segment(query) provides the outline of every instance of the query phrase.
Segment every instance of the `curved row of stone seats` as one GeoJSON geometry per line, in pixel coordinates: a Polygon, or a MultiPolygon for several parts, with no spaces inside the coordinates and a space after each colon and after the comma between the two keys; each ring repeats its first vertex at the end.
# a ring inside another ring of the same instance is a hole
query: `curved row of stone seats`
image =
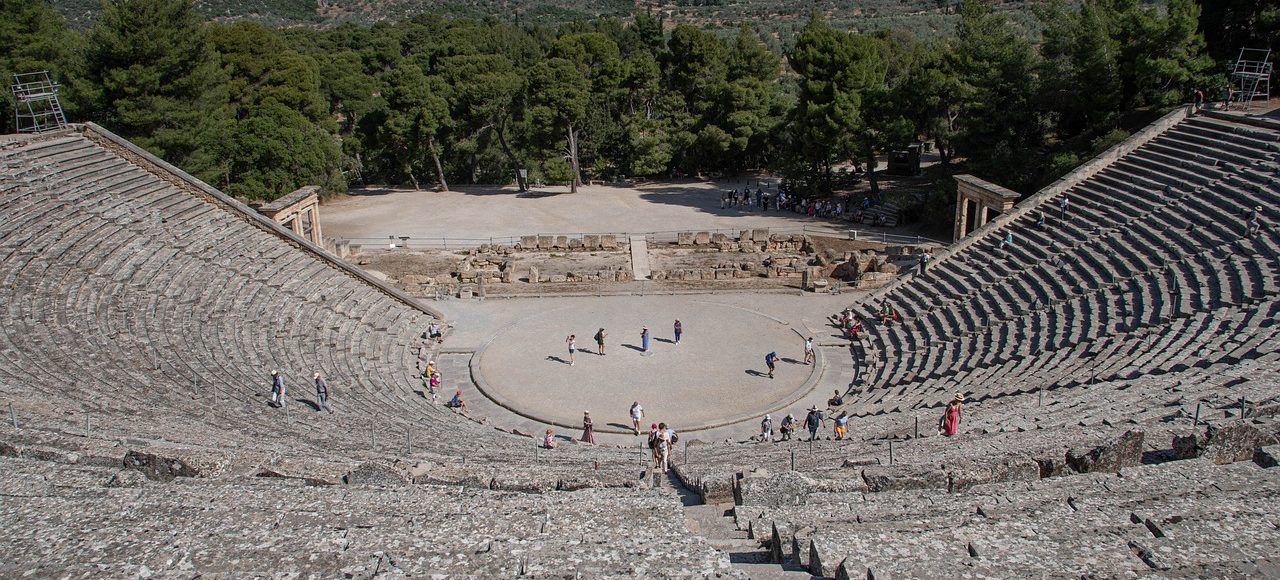
{"type": "MultiPolygon", "coordinates": [[[[1280,254],[1280,231],[1270,227],[1254,238],[1243,238],[1243,215],[1256,204],[1272,208],[1280,197],[1280,177],[1276,176],[1278,130],[1246,127],[1217,119],[1192,118],[1175,125],[1166,135],[1185,130],[1224,136],[1230,147],[1185,151],[1175,167],[1169,153],[1188,144],[1171,138],[1149,142],[1068,190],[1071,219],[1061,220],[1055,198],[1041,199],[1045,209],[1025,212],[932,268],[927,276],[916,276],[882,295],[903,315],[904,323],[887,326],[869,324],[866,351],[874,365],[868,375],[869,389],[902,392],[905,383],[936,383],[940,377],[964,376],[978,369],[998,369],[973,383],[987,384],[1012,362],[1057,351],[1099,354],[1077,346],[1126,335],[1201,311],[1231,307],[1278,295],[1277,259],[1280,254]],[[1005,231],[1016,232],[1013,246],[1001,247],[1005,231]],[[1248,177],[1243,187],[1235,183],[1239,174],[1248,177]]],[[[854,306],[865,318],[874,318],[875,302],[854,306]]],[[[1041,362],[1062,365],[1068,357],[1041,362]]]]}
{"type": "MultiPolygon", "coordinates": [[[[325,452],[357,457],[414,451],[413,456],[448,465],[467,455],[490,454],[495,464],[531,456],[532,441],[466,420],[423,395],[419,357],[428,356],[419,337],[432,316],[371,283],[248,210],[96,128],[80,127],[57,134],[14,140],[0,146],[0,279],[0,299],[7,320],[0,346],[0,401],[13,404],[24,425],[54,431],[82,430],[86,419],[91,422],[90,436],[164,442],[182,446],[306,456],[325,452]],[[315,413],[310,373],[321,372],[329,381],[335,415],[315,413]],[[284,372],[290,396],[288,412],[267,406],[270,369],[284,372]]],[[[569,473],[583,473],[602,463],[608,480],[636,479],[633,453],[572,446],[560,453],[572,467],[547,466],[539,486],[555,485],[569,473]]],[[[450,386],[469,384],[465,376],[445,377],[450,386]]]]}
{"type": "Polygon", "coordinates": [[[6,477],[0,479],[0,515],[6,520],[0,538],[6,547],[0,575],[77,576],[223,575],[254,576],[372,577],[381,574],[503,577],[580,575],[587,577],[736,577],[727,556],[687,532],[679,499],[673,493],[653,491],[584,490],[573,494],[528,494],[426,485],[405,485],[388,470],[366,469],[357,484],[318,487],[301,480],[278,478],[177,479],[159,486],[136,471],[111,468],[57,465],[32,460],[0,458],[6,477]]]}
{"type": "Polygon", "coordinates": [[[851,578],[896,576],[933,577],[973,574],[998,577],[1057,575],[1131,576],[1155,573],[1194,577],[1251,575],[1275,568],[1265,558],[1280,549],[1272,521],[1271,504],[1280,498],[1280,477],[1252,462],[1216,465],[1204,459],[1125,468],[1116,473],[983,485],[956,493],[915,490],[874,494],[812,493],[798,506],[737,506],[738,525],[771,534],[776,556],[794,558],[817,576],[851,578]]]}
{"type": "MultiPolygon", "coordinates": [[[[820,439],[810,444],[807,432],[787,442],[751,443],[747,449],[740,443],[712,444],[693,442],[686,454],[676,453],[676,469],[682,479],[714,501],[726,501],[733,496],[733,483],[740,474],[760,467],[770,472],[796,471],[825,480],[855,477],[860,466],[912,465],[943,474],[947,466],[1002,457],[1014,450],[1025,456],[1061,460],[1067,450],[1118,437],[1126,430],[1136,429],[1144,432],[1145,452],[1163,456],[1173,447],[1173,438],[1191,432],[1194,424],[1228,426],[1240,421],[1242,404],[1249,421],[1261,421],[1280,412],[1280,357],[1274,352],[1267,356],[1200,367],[1189,367],[1160,374],[1144,373],[1129,379],[1092,381],[1073,387],[1044,388],[1022,385],[1022,390],[966,403],[959,436],[939,437],[934,430],[943,410],[920,407],[853,418],[849,425],[849,437],[843,441],[833,441],[830,420],[819,433],[820,439]]],[[[949,481],[942,474],[933,486],[946,487],[949,481]]]]}

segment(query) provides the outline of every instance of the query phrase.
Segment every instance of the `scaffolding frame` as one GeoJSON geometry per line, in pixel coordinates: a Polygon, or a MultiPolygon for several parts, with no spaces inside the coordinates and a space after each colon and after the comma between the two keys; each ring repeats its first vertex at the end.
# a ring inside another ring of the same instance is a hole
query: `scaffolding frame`
{"type": "Polygon", "coordinates": [[[1260,98],[1265,101],[1270,97],[1270,82],[1273,68],[1270,49],[1260,49],[1242,48],[1237,59],[1229,64],[1230,82],[1235,92],[1234,100],[1242,103],[1247,110],[1250,106],[1253,100],[1260,98]]]}
{"type": "Polygon", "coordinates": [[[11,87],[15,102],[15,125],[19,133],[35,133],[64,128],[67,124],[58,96],[60,86],[52,80],[48,71],[13,74],[14,82],[11,87]]]}

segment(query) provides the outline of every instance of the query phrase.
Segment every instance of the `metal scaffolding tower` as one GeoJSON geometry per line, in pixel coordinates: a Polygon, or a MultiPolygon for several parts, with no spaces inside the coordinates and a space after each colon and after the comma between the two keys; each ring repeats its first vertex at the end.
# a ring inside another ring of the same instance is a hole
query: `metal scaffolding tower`
{"type": "Polygon", "coordinates": [[[1229,64],[1230,82],[1235,92],[1235,100],[1241,102],[1247,109],[1253,100],[1257,99],[1268,100],[1270,92],[1270,82],[1273,66],[1270,60],[1270,49],[1256,49],[1242,48],[1238,58],[1229,64]]]}
{"type": "Polygon", "coordinates": [[[57,95],[60,86],[52,81],[48,71],[41,72],[14,74],[12,89],[15,100],[15,124],[19,133],[34,133],[66,127],[66,120],[57,95]]]}

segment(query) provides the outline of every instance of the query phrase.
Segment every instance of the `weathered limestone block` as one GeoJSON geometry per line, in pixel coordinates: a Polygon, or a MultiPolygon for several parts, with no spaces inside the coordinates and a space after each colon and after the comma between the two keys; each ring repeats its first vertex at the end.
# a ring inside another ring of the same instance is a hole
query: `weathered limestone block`
{"type": "Polygon", "coordinates": [[[765,242],[769,241],[770,237],[768,229],[759,228],[761,229],[752,229],[752,239],[757,242],[765,242]]]}
{"type": "Polygon", "coordinates": [[[718,245],[726,244],[733,241],[728,235],[721,233],[716,233],[711,235],[711,243],[718,245]]]}
{"type": "Polygon", "coordinates": [[[1280,465],[1280,445],[1272,445],[1258,448],[1255,453],[1253,459],[1255,463],[1264,468],[1272,468],[1280,465]]]}
{"type": "Polygon", "coordinates": [[[556,274],[550,276],[550,282],[555,283],[562,283],[567,281],[567,276],[562,274],[556,274]]]}
{"type": "Polygon", "coordinates": [[[572,250],[580,250],[584,248],[584,243],[582,239],[578,238],[570,238],[568,241],[568,248],[572,250]]]}
{"type": "Polygon", "coordinates": [[[814,480],[797,472],[790,471],[772,475],[761,469],[744,475],[735,481],[735,503],[746,506],[787,506],[803,504],[808,495],[816,491],[814,480]]]}
{"type": "Polygon", "coordinates": [[[1175,437],[1173,441],[1175,456],[1179,459],[1187,459],[1199,457],[1207,457],[1217,464],[1223,464],[1253,459],[1257,450],[1262,447],[1275,444],[1275,438],[1248,423],[1235,423],[1224,426],[1209,425],[1203,435],[1194,433],[1190,435],[1175,437]]]}
{"type": "Polygon", "coordinates": [[[564,249],[568,247],[568,236],[555,236],[553,242],[553,249],[564,249]]]}
{"type": "Polygon", "coordinates": [[[1073,470],[1079,473],[1104,472],[1116,473],[1123,467],[1131,467],[1141,464],[1144,436],[1143,431],[1128,431],[1113,443],[1106,443],[1090,448],[1075,448],[1068,451],[1065,458],[1067,465],[1073,470]]]}
{"type": "Polygon", "coordinates": [[[396,486],[409,484],[412,480],[407,472],[394,466],[383,463],[370,461],[362,463],[343,476],[342,482],[347,485],[367,485],[396,486]]]}
{"type": "Polygon", "coordinates": [[[582,239],[585,249],[590,250],[595,250],[600,248],[601,236],[594,234],[586,234],[582,239]]]}
{"type": "Polygon", "coordinates": [[[520,241],[519,243],[522,250],[532,250],[537,249],[539,244],[537,236],[529,235],[524,236],[520,236],[520,241]]]}
{"type": "Polygon", "coordinates": [[[601,281],[612,282],[616,281],[616,275],[615,271],[606,269],[605,270],[601,270],[596,274],[601,281]]]}
{"type": "Polygon", "coordinates": [[[737,270],[733,269],[716,269],[714,275],[716,280],[725,280],[734,278],[737,270]]]}
{"type": "Polygon", "coordinates": [[[530,283],[537,283],[540,281],[539,276],[539,271],[536,266],[532,266],[529,268],[528,281],[530,283]]]}
{"type": "Polygon", "coordinates": [[[947,473],[940,469],[926,466],[878,466],[863,468],[862,476],[870,491],[874,492],[919,489],[944,489],[948,487],[947,473]]]}
{"type": "Polygon", "coordinates": [[[737,241],[742,242],[752,242],[752,230],[741,230],[738,237],[737,241]]]}
{"type": "Polygon", "coordinates": [[[891,274],[897,274],[899,271],[899,267],[895,264],[891,262],[886,261],[877,268],[880,273],[891,274]]]}
{"type": "Polygon", "coordinates": [[[677,245],[685,246],[694,244],[694,232],[677,232],[677,245]]]}
{"type": "Polygon", "coordinates": [[[510,283],[514,281],[514,270],[509,268],[504,270],[501,274],[501,283],[510,283]]]}
{"type": "Polygon", "coordinates": [[[191,464],[185,459],[147,451],[130,450],[124,457],[124,467],[139,471],[148,479],[159,481],[171,481],[177,477],[195,477],[201,474],[197,466],[191,464]]]}
{"type": "Polygon", "coordinates": [[[711,241],[711,236],[709,232],[697,232],[694,236],[694,245],[709,245],[711,241]]]}
{"type": "Polygon", "coordinates": [[[600,247],[603,249],[613,250],[618,248],[618,244],[616,235],[610,234],[600,235],[600,247]]]}
{"type": "Polygon", "coordinates": [[[548,250],[553,248],[555,240],[554,236],[538,236],[538,241],[537,248],[543,250],[548,250]]]}

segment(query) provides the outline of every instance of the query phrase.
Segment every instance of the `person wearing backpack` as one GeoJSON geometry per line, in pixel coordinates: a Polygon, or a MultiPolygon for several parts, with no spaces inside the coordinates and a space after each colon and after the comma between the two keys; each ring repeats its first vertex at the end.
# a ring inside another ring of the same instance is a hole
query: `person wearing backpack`
{"type": "Polygon", "coordinates": [[[669,464],[669,456],[672,442],[671,441],[665,423],[659,425],[656,431],[655,454],[657,462],[656,466],[660,466],[664,474],[668,472],[669,464]]]}
{"type": "Polygon", "coordinates": [[[598,350],[598,355],[605,356],[605,342],[606,334],[605,330],[602,326],[598,331],[593,338],[597,344],[598,350]]]}
{"type": "Polygon", "coordinates": [[[777,358],[776,352],[772,351],[765,356],[765,361],[768,368],[768,378],[773,379],[774,377],[775,366],[775,362],[777,358]]]}

